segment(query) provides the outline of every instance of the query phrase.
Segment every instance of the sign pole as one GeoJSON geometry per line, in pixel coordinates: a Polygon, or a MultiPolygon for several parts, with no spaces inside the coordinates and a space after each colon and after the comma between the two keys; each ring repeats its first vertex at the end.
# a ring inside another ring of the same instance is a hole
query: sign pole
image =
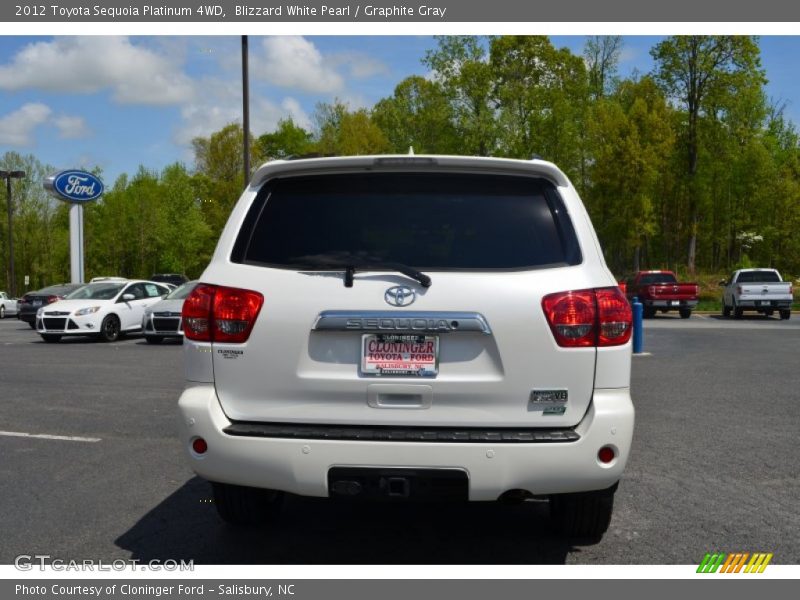
{"type": "Polygon", "coordinates": [[[71,282],[77,284],[84,284],[84,240],[83,217],[83,204],[97,199],[102,195],[104,188],[102,181],[94,175],[88,172],[77,170],[70,170],[60,172],[45,179],[43,183],[44,187],[57,198],[70,204],[69,214],[70,230],[70,256],[71,282]]]}
{"type": "Polygon", "coordinates": [[[83,251],[84,247],[83,240],[83,205],[76,203],[72,203],[69,210],[70,232],[70,253],[71,275],[71,283],[84,283],[84,276],[83,251]]]}

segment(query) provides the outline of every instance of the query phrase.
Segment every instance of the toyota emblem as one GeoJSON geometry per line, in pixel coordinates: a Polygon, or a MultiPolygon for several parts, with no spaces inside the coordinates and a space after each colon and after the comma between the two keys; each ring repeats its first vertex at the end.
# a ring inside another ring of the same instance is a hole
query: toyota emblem
{"type": "Polygon", "coordinates": [[[385,301],[390,305],[400,307],[407,306],[413,303],[416,298],[416,294],[414,290],[407,286],[395,286],[386,290],[384,297],[385,301]]]}

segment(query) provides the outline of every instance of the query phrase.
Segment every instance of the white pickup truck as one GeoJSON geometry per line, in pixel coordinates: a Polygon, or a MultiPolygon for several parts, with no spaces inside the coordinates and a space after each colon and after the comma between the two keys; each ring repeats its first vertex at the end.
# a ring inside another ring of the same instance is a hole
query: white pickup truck
{"type": "Polygon", "coordinates": [[[732,312],[735,318],[741,318],[744,310],[750,310],[760,312],[767,316],[771,316],[777,309],[781,319],[790,319],[793,297],[792,283],[783,281],[779,272],[774,269],[742,269],[733,272],[729,280],[722,280],[719,285],[724,286],[722,316],[729,317],[732,312]]]}
{"type": "Polygon", "coordinates": [[[0,291],[0,320],[7,316],[16,315],[17,313],[17,300],[9,298],[9,297],[5,291],[0,291]]]}

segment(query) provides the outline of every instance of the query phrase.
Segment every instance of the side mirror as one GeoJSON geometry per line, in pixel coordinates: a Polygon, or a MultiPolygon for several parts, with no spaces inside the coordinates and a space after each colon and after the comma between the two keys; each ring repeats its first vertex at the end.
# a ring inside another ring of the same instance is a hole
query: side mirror
{"type": "Polygon", "coordinates": [[[727,280],[723,280],[725,279],[719,281],[719,286],[723,287],[727,286],[727,280]]]}
{"type": "Polygon", "coordinates": [[[129,302],[135,300],[135,296],[134,295],[130,293],[125,293],[127,294],[123,294],[121,299],[126,302],[129,302]]]}

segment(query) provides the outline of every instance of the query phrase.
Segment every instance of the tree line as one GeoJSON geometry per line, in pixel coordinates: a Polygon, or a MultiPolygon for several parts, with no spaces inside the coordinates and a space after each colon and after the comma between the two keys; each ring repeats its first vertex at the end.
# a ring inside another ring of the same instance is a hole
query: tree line
{"type": "MultiPolygon", "coordinates": [[[[800,275],[800,236],[794,234],[800,224],[800,148],[796,127],[785,115],[785,105],[766,96],[767,75],[761,65],[758,38],[746,36],[682,36],[666,38],[650,49],[655,68],[649,73],[620,77],[618,69],[623,40],[615,35],[588,38],[581,56],[554,46],[547,36],[437,37],[437,45],[421,61],[428,74],[400,80],[392,94],[368,108],[352,108],[339,101],[318,104],[309,130],[286,118],[273,131],[251,136],[251,164],[294,156],[416,152],[545,159],[555,162],[573,181],[591,214],[610,267],[619,276],[640,268],[671,268],[687,274],[721,273],[740,266],[773,266],[790,276],[800,275]]],[[[100,200],[85,207],[86,275],[148,276],[155,272],[180,272],[197,277],[208,262],[220,232],[242,189],[242,127],[234,122],[219,131],[193,141],[194,166],[176,163],[157,173],[142,166],[136,174],[120,176],[100,200]]],[[[25,169],[29,177],[14,181],[17,289],[23,289],[22,276],[31,275],[29,289],[69,278],[67,207],[46,195],[40,182],[51,170],[33,157],[7,152],[0,162],[3,169],[25,169]]],[[[7,266],[7,225],[0,225],[0,257],[7,266]]]]}

